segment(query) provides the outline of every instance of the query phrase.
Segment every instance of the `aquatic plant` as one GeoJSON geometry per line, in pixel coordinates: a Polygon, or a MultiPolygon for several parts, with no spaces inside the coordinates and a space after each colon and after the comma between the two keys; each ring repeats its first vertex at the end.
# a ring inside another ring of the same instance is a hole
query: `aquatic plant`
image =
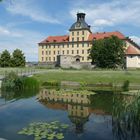
{"type": "Polygon", "coordinates": [[[28,127],[27,128],[23,128],[22,130],[17,133],[23,135],[28,135],[28,136],[32,135],[34,136],[34,140],[40,140],[44,139],[51,140],[56,139],[60,140],[64,138],[64,133],[63,135],[64,130],[68,128],[68,125],[66,124],[62,124],[58,121],[53,121],[55,122],[38,122],[30,123],[28,127]]]}
{"type": "Polygon", "coordinates": [[[39,87],[39,83],[35,78],[29,77],[18,76],[15,72],[12,72],[8,73],[5,77],[2,82],[2,86],[1,87],[3,91],[5,91],[18,90],[18,91],[29,89],[38,89],[39,87]]]}

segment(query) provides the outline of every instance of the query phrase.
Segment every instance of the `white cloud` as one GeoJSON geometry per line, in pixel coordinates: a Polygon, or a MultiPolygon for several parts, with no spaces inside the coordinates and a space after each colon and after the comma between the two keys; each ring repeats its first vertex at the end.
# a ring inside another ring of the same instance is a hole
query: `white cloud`
{"type": "Polygon", "coordinates": [[[92,25],[95,26],[111,26],[119,24],[130,24],[136,26],[140,26],[140,1],[138,0],[117,0],[113,0],[109,2],[98,3],[93,0],[91,3],[89,3],[85,0],[79,1],[81,0],[78,0],[71,8],[70,13],[75,19],[75,13],[78,11],[87,13],[87,22],[92,25]]]}
{"type": "Polygon", "coordinates": [[[137,36],[130,36],[131,39],[139,45],[140,45],[140,35],[139,37],[137,36]]]}
{"type": "Polygon", "coordinates": [[[40,22],[55,23],[59,23],[61,22],[54,17],[50,16],[47,13],[41,9],[39,9],[39,7],[35,5],[36,1],[34,0],[15,0],[11,2],[13,3],[11,5],[11,3],[6,5],[6,10],[12,14],[16,14],[28,17],[33,20],[36,21],[40,22]]]}
{"type": "Polygon", "coordinates": [[[8,29],[8,28],[0,26],[0,36],[4,36],[17,37],[22,37],[22,34],[19,33],[8,29]]]}
{"type": "Polygon", "coordinates": [[[7,31],[10,33],[3,35],[5,34],[0,34],[1,41],[0,42],[0,52],[6,49],[10,51],[11,53],[14,50],[18,48],[22,50],[24,53],[26,57],[26,60],[29,61],[38,61],[38,45],[37,45],[41,39],[45,36],[37,32],[24,30],[18,29],[20,30],[16,29],[13,29],[12,32],[13,34],[15,33],[16,35],[12,35],[10,31],[6,30],[7,31]],[[18,35],[19,33],[19,37],[18,35]]]}

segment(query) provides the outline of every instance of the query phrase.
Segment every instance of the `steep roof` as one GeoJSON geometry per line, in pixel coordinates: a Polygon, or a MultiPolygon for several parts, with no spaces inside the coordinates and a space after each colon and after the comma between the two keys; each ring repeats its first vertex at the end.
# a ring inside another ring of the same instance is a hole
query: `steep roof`
{"type": "Polygon", "coordinates": [[[132,46],[129,46],[126,50],[126,55],[140,55],[140,50],[139,50],[136,48],[132,46]]]}
{"type": "Polygon", "coordinates": [[[95,39],[98,40],[99,39],[103,39],[107,37],[111,37],[112,35],[116,36],[121,39],[125,39],[125,36],[121,33],[117,31],[115,32],[110,32],[96,33],[90,34],[88,40],[91,41],[95,39]]]}
{"type": "Polygon", "coordinates": [[[56,41],[56,43],[63,42],[68,42],[69,40],[69,36],[67,35],[63,35],[65,36],[50,36],[45,39],[38,44],[50,43],[54,43],[53,42],[55,43],[56,41]]]}
{"type": "MultiPolygon", "coordinates": [[[[121,39],[125,39],[125,36],[121,33],[117,31],[115,32],[110,32],[96,33],[91,33],[89,36],[87,41],[93,41],[91,40],[98,39],[96,40],[100,39],[103,39],[107,37],[109,37],[113,35],[116,36],[121,39]]],[[[65,35],[61,36],[50,36],[45,39],[38,44],[54,43],[57,42],[55,43],[65,42],[69,42],[69,36],[68,35],[65,35]]]]}

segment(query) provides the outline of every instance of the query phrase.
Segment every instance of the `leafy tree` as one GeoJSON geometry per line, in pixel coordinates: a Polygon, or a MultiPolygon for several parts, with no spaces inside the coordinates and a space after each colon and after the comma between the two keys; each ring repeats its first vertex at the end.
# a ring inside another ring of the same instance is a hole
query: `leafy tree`
{"type": "Polygon", "coordinates": [[[96,65],[97,67],[106,68],[111,68],[124,67],[125,61],[125,57],[124,48],[125,44],[124,41],[115,36],[111,36],[111,37],[103,39],[98,40],[94,40],[93,43],[93,45],[90,52],[90,58],[92,59],[92,63],[96,65]]]}
{"type": "Polygon", "coordinates": [[[6,50],[4,50],[1,55],[0,58],[0,66],[3,67],[10,67],[11,65],[11,58],[10,53],[6,50]]]}
{"type": "Polygon", "coordinates": [[[25,65],[25,61],[26,63],[25,58],[25,57],[21,50],[17,49],[15,51],[14,49],[14,53],[13,51],[11,62],[12,60],[12,66],[15,67],[24,67],[25,65]]]}

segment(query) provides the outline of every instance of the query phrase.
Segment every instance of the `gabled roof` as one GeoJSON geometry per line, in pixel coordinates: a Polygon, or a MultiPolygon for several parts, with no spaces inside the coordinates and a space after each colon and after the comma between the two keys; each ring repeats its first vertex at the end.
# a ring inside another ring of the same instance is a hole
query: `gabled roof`
{"type": "Polygon", "coordinates": [[[121,33],[117,31],[115,32],[110,32],[96,33],[90,34],[88,40],[91,41],[95,39],[98,40],[99,39],[103,39],[109,37],[113,36],[112,35],[116,36],[121,39],[125,39],[125,36],[121,33]]]}
{"type": "MultiPolygon", "coordinates": [[[[99,40],[97,39],[103,39],[107,37],[111,37],[112,35],[116,36],[121,39],[126,39],[124,35],[121,33],[117,31],[115,32],[110,32],[96,33],[91,33],[89,36],[87,41],[91,41],[95,39],[99,40]]],[[[68,35],[64,35],[62,36],[50,36],[45,39],[38,44],[54,43],[69,42],[69,36],[68,35]]]]}
{"type": "Polygon", "coordinates": [[[132,46],[129,46],[126,50],[126,55],[140,55],[140,50],[132,46]]]}
{"type": "Polygon", "coordinates": [[[64,42],[68,42],[69,40],[69,36],[67,35],[63,35],[65,36],[50,36],[48,37],[44,40],[39,43],[40,44],[48,43],[52,43],[55,42],[53,43],[57,42],[55,43],[64,42]]]}

